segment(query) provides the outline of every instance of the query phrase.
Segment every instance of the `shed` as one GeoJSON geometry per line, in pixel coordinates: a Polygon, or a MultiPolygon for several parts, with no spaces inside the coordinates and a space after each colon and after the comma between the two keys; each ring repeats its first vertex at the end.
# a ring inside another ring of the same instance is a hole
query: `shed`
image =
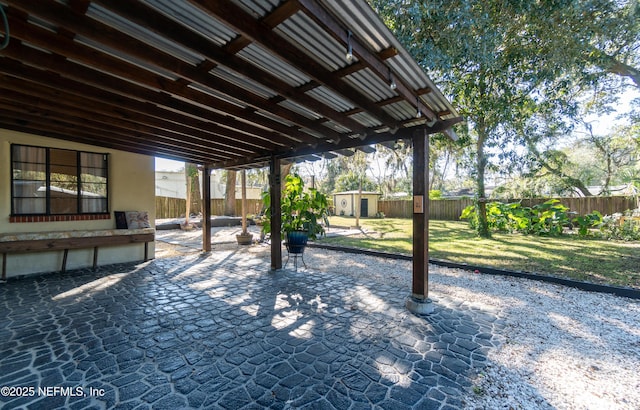
{"type": "MultiPolygon", "coordinates": [[[[335,193],[333,196],[335,211],[336,215],[355,216],[358,209],[357,207],[359,191],[356,190],[352,191],[348,191],[335,193]]],[[[364,191],[361,194],[360,203],[361,217],[366,217],[375,216],[378,211],[378,201],[381,195],[380,193],[364,191]]]]}

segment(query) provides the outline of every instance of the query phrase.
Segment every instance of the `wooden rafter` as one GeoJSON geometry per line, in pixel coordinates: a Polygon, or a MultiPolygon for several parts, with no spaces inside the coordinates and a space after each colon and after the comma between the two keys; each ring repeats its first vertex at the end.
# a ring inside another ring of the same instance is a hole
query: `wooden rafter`
{"type": "MultiPolygon", "coordinates": [[[[266,164],[274,158],[284,161],[315,160],[321,152],[351,152],[351,148],[405,137],[411,128],[425,127],[426,119],[417,120],[411,110],[419,109],[425,116],[438,121],[428,132],[449,132],[448,127],[460,120],[448,102],[407,56],[393,47],[389,32],[383,47],[366,41],[362,28],[348,27],[340,18],[341,4],[311,0],[282,0],[274,4],[250,0],[158,0],[150,3],[137,0],[4,0],[11,30],[10,46],[0,51],[0,127],[121,150],[187,161],[209,166],[242,168],[266,164]],[[321,55],[333,55],[334,62],[327,65],[304,39],[305,35],[328,40],[321,55]],[[405,79],[395,78],[397,89],[387,88],[391,65],[413,74],[405,79]],[[351,38],[355,60],[349,64],[343,59],[347,31],[353,29],[356,34],[351,38]]],[[[375,26],[375,14],[364,16],[375,26]]]]}

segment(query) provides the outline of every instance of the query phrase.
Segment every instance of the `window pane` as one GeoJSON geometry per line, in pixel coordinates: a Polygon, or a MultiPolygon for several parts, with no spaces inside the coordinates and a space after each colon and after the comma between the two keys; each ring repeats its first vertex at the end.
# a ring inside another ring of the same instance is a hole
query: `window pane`
{"type": "Polygon", "coordinates": [[[50,203],[51,214],[75,214],[78,212],[77,207],[77,201],[76,197],[52,197],[50,203]]]}
{"type": "Polygon", "coordinates": [[[82,152],[80,154],[81,176],[81,212],[86,213],[92,213],[107,212],[107,154],[97,154],[82,152]]]}
{"type": "Polygon", "coordinates": [[[13,202],[15,214],[44,214],[46,211],[46,198],[14,198],[13,202]]]}
{"type": "Polygon", "coordinates": [[[88,213],[108,213],[108,202],[107,195],[108,179],[107,154],[100,154],[61,149],[24,146],[13,144],[12,149],[12,175],[13,213],[18,214],[65,214],[88,213]]]}
{"type": "Polygon", "coordinates": [[[101,169],[106,169],[107,161],[107,154],[100,154],[81,152],[80,157],[81,164],[83,167],[101,169]]]}
{"type": "Polygon", "coordinates": [[[94,197],[107,198],[107,185],[98,183],[83,183],[82,186],[81,196],[89,198],[90,197],[94,197]]]}
{"type": "Polygon", "coordinates": [[[44,148],[16,145],[12,145],[12,173],[13,203],[13,212],[16,214],[42,214],[46,213],[46,149],[44,148]]]}
{"type": "Polygon", "coordinates": [[[98,181],[106,184],[107,176],[107,172],[106,168],[102,169],[102,168],[81,167],[81,177],[82,181],[98,181]]]}
{"type": "Polygon", "coordinates": [[[46,198],[46,181],[32,181],[14,180],[13,185],[13,193],[14,197],[31,198],[37,198],[39,197],[46,198]]]}
{"type": "Polygon", "coordinates": [[[39,163],[43,164],[46,163],[46,148],[35,147],[16,145],[12,145],[13,162],[20,162],[39,163]]]}
{"type": "Polygon", "coordinates": [[[42,164],[35,163],[15,162],[14,160],[13,167],[13,179],[29,179],[46,180],[46,164],[42,163],[42,164]]]}
{"type": "Polygon", "coordinates": [[[82,204],[82,213],[103,213],[107,212],[107,202],[106,198],[85,198],[83,197],[81,202],[82,204]]]}

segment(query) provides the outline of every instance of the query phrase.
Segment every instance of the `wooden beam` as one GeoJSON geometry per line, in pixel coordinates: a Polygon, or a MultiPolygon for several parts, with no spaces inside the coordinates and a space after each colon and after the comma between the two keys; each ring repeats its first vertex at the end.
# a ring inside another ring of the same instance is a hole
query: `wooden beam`
{"type": "MultiPolygon", "coordinates": [[[[166,90],[178,95],[193,82],[225,94],[233,99],[239,100],[257,110],[266,111],[304,127],[321,132],[331,133],[331,130],[325,127],[318,128],[318,124],[282,106],[270,103],[268,99],[223,79],[210,74],[208,69],[196,67],[175,57],[168,53],[154,48],[139,40],[98,21],[89,19],[86,15],[78,15],[63,5],[53,1],[37,0],[7,0],[12,6],[102,44],[108,49],[114,49],[178,76],[178,80],[172,80],[106,54],[97,51],[74,41],[63,40],[62,36],[44,32],[35,35],[33,29],[25,30],[24,26],[12,20],[12,36],[29,41],[37,41],[42,43],[45,37],[51,37],[50,41],[44,41],[47,48],[65,56],[80,60],[91,66],[107,65],[108,70],[126,78],[131,71],[144,71],[155,77],[155,84],[161,84],[166,90]]],[[[310,135],[302,133],[303,143],[314,144],[316,139],[310,135]]]]}
{"type": "MultiPolygon", "coordinates": [[[[260,82],[281,95],[355,132],[366,132],[366,127],[307,94],[308,89],[301,90],[297,87],[292,86],[283,79],[266,70],[259,67],[215,44],[207,38],[198,34],[173,20],[163,15],[150,6],[125,0],[112,1],[98,0],[101,5],[115,12],[160,35],[165,36],[206,57],[215,65],[223,65],[249,78],[260,79],[260,82]]],[[[276,21],[282,21],[282,18],[290,16],[296,2],[289,2],[273,11],[279,15],[276,21]]]]}
{"type": "Polygon", "coordinates": [[[203,252],[211,252],[212,248],[212,243],[211,229],[212,225],[211,218],[211,169],[205,165],[202,171],[203,178],[202,181],[202,187],[203,205],[202,209],[203,213],[202,219],[203,239],[203,252]]]}
{"type": "MultiPolygon", "coordinates": [[[[423,130],[429,134],[443,132],[455,124],[462,121],[462,117],[457,117],[453,119],[439,121],[431,128],[424,126],[409,128],[403,128],[394,133],[388,132],[375,133],[362,139],[356,138],[346,138],[335,144],[318,144],[314,149],[302,148],[296,149],[280,154],[276,153],[281,159],[303,156],[313,154],[320,154],[324,152],[339,152],[340,150],[389,141],[401,139],[412,139],[414,131],[417,129],[423,130]]],[[[214,168],[226,168],[256,163],[262,163],[269,160],[262,156],[256,156],[235,160],[218,162],[211,165],[214,168]]]]}
{"type": "MultiPolygon", "coordinates": [[[[171,108],[176,105],[185,114],[192,112],[213,124],[218,123],[234,129],[247,130],[253,134],[254,138],[246,138],[247,141],[259,139],[264,141],[275,142],[281,145],[297,145],[301,139],[316,139],[307,134],[296,130],[281,123],[247,111],[243,108],[191,88],[185,88],[178,83],[145,71],[109,56],[91,52],[87,47],[71,44],[67,47],[60,45],[55,46],[61,53],[68,49],[77,51],[70,53],[73,59],[84,61],[86,65],[77,64],[53,54],[47,54],[30,47],[21,46],[17,38],[26,30],[25,36],[35,42],[39,47],[46,48],[60,41],[50,37],[50,33],[44,29],[28,27],[22,27],[15,23],[12,27],[13,42],[2,53],[21,61],[27,61],[35,67],[40,67],[93,84],[99,88],[107,88],[114,92],[127,92],[134,98],[157,102],[171,108]],[[234,116],[251,120],[255,119],[259,125],[267,124],[266,128],[253,126],[245,121],[240,121],[228,115],[220,114],[221,111],[230,113],[234,116]],[[270,131],[271,127],[285,132],[281,134],[270,131]],[[133,83],[121,80],[119,77],[131,79],[133,83]],[[138,90],[141,94],[129,93],[132,89],[138,90]],[[172,95],[165,92],[169,89],[173,91],[172,95]],[[92,70],[87,66],[97,67],[92,70]],[[137,86],[144,83],[145,87],[137,86]]],[[[191,122],[199,120],[191,113],[191,122]]]]}
{"type": "MultiPolygon", "coordinates": [[[[216,134],[188,128],[178,124],[140,114],[134,117],[122,118],[112,116],[110,109],[118,109],[98,102],[89,105],[86,100],[73,95],[57,93],[51,90],[13,78],[3,81],[3,75],[0,73],[0,84],[4,84],[4,90],[0,98],[14,104],[14,109],[34,114],[38,111],[38,115],[58,119],[63,119],[67,122],[76,124],[81,128],[91,128],[97,131],[104,130],[114,133],[119,133],[125,138],[132,136],[138,136],[141,141],[157,143],[160,147],[164,146],[175,149],[183,146],[187,151],[192,147],[198,152],[222,159],[243,156],[256,150],[239,149],[222,144],[215,139],[226,139],[216,134]],[[15,101],[29,100],[29,107],[15,105],[15,101]]],[[[237,145],[244,145],[238,141],[237,145]]]]}
{"type": "MultiPolygon", "coordinates": [[[[418,94],[407,86],[402,78],[393,74],[389,66],[384,63],[379,57],[360,42],[358,38],[352,35],[350,39],[347,38],[347,28],[343,27],[331,14],[316,1],[308,0],[298,0],[306,14],[322,27],[326,29],[334,38],[345,44],[350,40],[354,55],[382,80],[387,83],[392,79],[396,82],[396,87],[395,92],[422,112],[427,118],[439,120],[436,114],[418,98],[418,94]]],[[[389,126],[393,122],[381,121],[389,126]]]]}
{"type": "Polygon", "coordinates": [[[281,160],[275,157],[272,157],[269,164],[270,170],[269,182],[270,188],[270,211],[271,217],[270,221],[271,227],[271,270],[282,270],[282,247],[281,224],[282,220],[281,211],[281,166],[281,160]]]}
{"type": "Polygon", "coordinates": [[[431,313],[433,306],[428,298],[429,265],[428,254],[429,202],[428,198],[429,192],[428,186],[429,182],[429,138],[427,133],[422,130],[417,130],[413,139],[413,260],[412,291],[407,300],[407,308],[414,313],[431,313]]]}
{"type": "Polygon", "coordinates": [[[381,122],[391,125],[395,124],[397,120],[378,106],[371,100],[348,83],[344,81],[305,53],[300,52],[298,47],[292,44],[285,38],[275,33],[271,28],[256,20],[242,8],[230,2],[225,2],[209,0],[189,0],[189,1],[231,27],[236,31],[258,43],[317,81],[353,102],[356,105],[362,107],[381,122]]]}
{"type": "MultiPolygon", "coordinates": [[[[193,90],[185,92],[185,98],[190,98],[193,103],[189,103],[182,99],[177,99],[165,94],[119,79],[71,62],[60,59],[29,47],[19,45],[17,41],[12,41],[9,47],[2,52],[14,58],[20,58],[26,65],[12,59],[4,59],[0,65],[0,72],[4,72],[25,80],[38,82],[42,85],[52,86],[63,93],[68,92],[98,102],[108,101],[118,107],[119,116],[136,117],[130,111],[168,120],[192,128],[192,133],[205,132],[210,128],[230,136],[231,140],[229,146],[242,148],[246,144],[255,147],[250,149],[255,152],[256,148],[272,149],[276,146],[273,141],[282,140],[282,136],[264,129],[272,126],[281,131],[296,135],[294,129],[260,115],[255,125],[203,108],[210,100],[206,94],[193,90]],[[60,72],[69,77],[61,77],[52,72],[60,72]],[[42,67],[45,71],[33,67],[42,67]]],[[[253,115],[234,105],[234,116],[246,115],[250,121],[253,115]]],[[[292,145],[293,140],[286,139],[286,146],[292,145]]],[[[211,140],[212,136],[204,138],[211,140]]]]}

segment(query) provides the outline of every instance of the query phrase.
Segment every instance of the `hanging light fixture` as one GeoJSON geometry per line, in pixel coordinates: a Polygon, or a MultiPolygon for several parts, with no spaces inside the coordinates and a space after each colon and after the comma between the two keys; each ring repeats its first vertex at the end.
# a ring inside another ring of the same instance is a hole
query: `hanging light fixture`
{"type": "Polygon", "coordinates": [[[391,67],[389,67],[389,86],[391,90],[395,90],[397,87],[397,85],[393,76],[391,67]]]}
{"type": "Polygon", "coordinates": [[[347,52],[345,57],[347,62],[351,63],[353,59],[353,53],[351,41],[352,33],[349,29],[347,32],[348,35],[347,40],[347,52]]]}
{"type": "Polygon", "coordinates": [[[416,105],[417,107],[416,118],[420,118],[422,117],[422,113],[420,108],[420,104],[419,97],[416,97],[416,105]]]}

